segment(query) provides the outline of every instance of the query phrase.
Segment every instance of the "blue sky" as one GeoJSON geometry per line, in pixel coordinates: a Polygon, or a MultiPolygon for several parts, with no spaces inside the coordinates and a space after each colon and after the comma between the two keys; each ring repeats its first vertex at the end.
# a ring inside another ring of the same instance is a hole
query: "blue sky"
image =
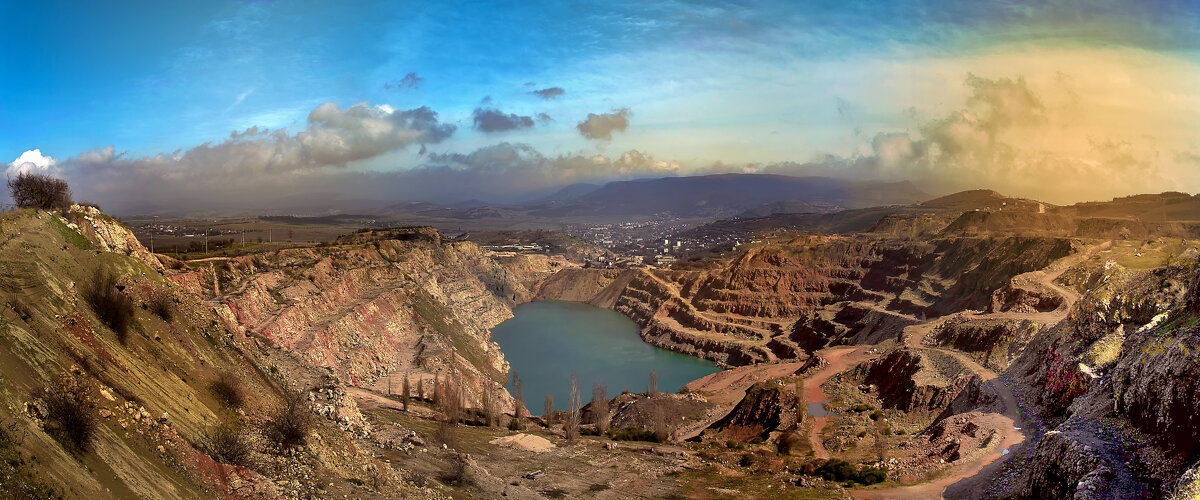
{"type": "Polygon", "coordinates": [[[938,191],[983,185],[1058,202],[1110,196],[1132,188],[1200,190],[1196,171],[1200,140],[1191,124],[1200,108],[1200,7],[1187,1],[1137,2],[562,2],[276,2],[0,2],[0,18],[10,20],[0,55],[0,158],[14,163],[34,148],[48,160],[32,162],[72,179],[77,193],[129,202],[133,188],[213,178],[216,172],[297,196],[318,186],[349,199],[476,198],[513,200],[572,182],[721,171],[774,171],[912,179],[938,191]],[[415,127],[387,114],[425,107],[454,132],[410,136],[400,132],[329,156],[310,142],[352,148],[370,127],[415,127]],[[1112,185],[1048,192],[1045,180],[1094,176],[1100,171],[1115,179],[1112,185]],[[313,126],[309,114],[328,102],[349,113],[330,115],[319,134],[299,135],[313,126]],[[606,128],[621,109],[626,125],[589,136],[579,127],[594,113],[606,128]],[[286,137],[255,136],[229,145],[231,132],[252,128],[282,130],[286,137]],[[294,145],[300,161],[263,163],[232,156],[281,155],[294,145]],[[1029,110],[1001,109],[1026,92],[1034,96],[1029,110]],[[477,110],[492,112],[500,128],[477,126],[477,110]],[[977,138],[969,156],[949,141],[977,138]],[[564,91],[552,100],[531,93],[554,86],[564,91]],[[1007,113],[1028,113],[1020,124],[997,119],[1007,113]],[[421,80],[417,87],[397,85],[410,72],[421,80]],[[491,176],[520,178],[501,190],[491,176]]]}

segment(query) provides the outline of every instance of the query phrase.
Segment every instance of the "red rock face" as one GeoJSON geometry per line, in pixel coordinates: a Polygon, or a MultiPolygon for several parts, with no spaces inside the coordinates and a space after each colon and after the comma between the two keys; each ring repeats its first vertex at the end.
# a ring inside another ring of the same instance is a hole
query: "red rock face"
{"type": "MultiPolygon", "coordinates": [[[[526,286],[550,271],[545,256],[518,257],[501,263],[472,243],[448,243],[432,236],[367,241],[361,234],[355,240],[332,246],[288,250],[215,262],[211,268],[172,276],[174,281],[204,295],[213,296],[213,283],[222,283],[223,304],[218,306],[228,320],[226,328],[297,354],[312,365],[329,368],[347,384],[386,390],[389,376],[429,378],[453,364],[473,388],[505,381],[508,367],[498,346],[490,340],[489,328],[512,316],[510,304],[527,300],[533,295],[526,286]]],[[[393,387],[402,385],[398,377],[393,387]]]]}
{"type": "MultiPolygon", "coordinates": [[[[899,336],[904,327],[930,317],[967,308],[985,309],[994,292],[1018,274],[1038,269],[1074,251],[1069,239],[1022,237],[959,237],[939,239],[930,242],[860,237],[805,237],[785,242],[755,243],[723,260],[714,261],[702,269],[640,270],[626,284],[613,308],[640,323],[644,340],[655,345],[733,365],[784,359],[799,359],[827,345],[877,343],[899,336]]],[[[1035,302],[1031,307],[1049,306],[1035,302]]]]}

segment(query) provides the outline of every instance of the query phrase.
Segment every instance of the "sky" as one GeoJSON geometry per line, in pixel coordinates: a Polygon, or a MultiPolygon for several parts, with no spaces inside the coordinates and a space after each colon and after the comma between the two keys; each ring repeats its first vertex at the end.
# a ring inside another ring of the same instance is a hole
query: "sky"
{"type": "Polygon", "coordinates": [[[1147,192],[1200,190],[1200,5],[1194,1],[1050,1],[580,2],[341,2],[277,1],[141,2],[0,1],[0,19],[9,20],[0,50],[0,160],[9,176],[32,170],[68,178],[76,195],[118,213],[233,209],[286,210],[402,200],[511,202],[537,198],[574,183],[725,172],[760,172],[911,181],[932,194],[980,187],[1061,204],[1147,192]]]}

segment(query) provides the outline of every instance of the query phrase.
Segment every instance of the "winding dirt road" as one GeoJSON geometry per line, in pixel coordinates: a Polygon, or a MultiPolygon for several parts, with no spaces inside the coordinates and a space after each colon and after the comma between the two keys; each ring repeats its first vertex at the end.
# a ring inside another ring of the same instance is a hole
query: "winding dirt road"
{"type": "MultiPolygon", "coordinates": [[[[1111,246],[1111,241],[1058,260],[1043,269],[1021,275],[1059,295],[1063,299],[1055,311],[1032,313],[1001,312],[989,314],[963,313],[945,316],[919,324],[906,327],[902,333],[902,342],[914,349],[936,351],[952,356],[980,378],[998,395],[1002,408],[1001,412],[985,416],[986,422],[999,431],[1000,441],[990,451],[955,465],[947,474],[936,480],[911,486],[885,489],[870,489],[852,490],[851,494],[857,498],[874,499],[915,499],[942,498],[947,487],[977,475],[986,468],[994,471],[1011,456],[1009,450],[1025,442],[1028,426],[1021,414],[1021,407],[1013,391],[993,372],[959,351],[938,347],[924,346],[925,337],[949,320],[956,317],[981,318],[1026,319],[1049,325],[1064,320],[1079,297],[1078,292],[1056,285],[1054,281],[1072,266],[1111,246]]],[[[816,391],[805,390],[805,404],[827,399],[819,385],[836,373],[831,359],[830,366],[814,375],[812,383],[818,387],[816,391]],[[818,381],[814,378],[819,375],[825,377],[818,381]]],[[[819,458],[828,458],[819,438],[819,429],[824,425],[823,421],[818,423],[810,438],[819,458]]],[[[851,366],[844,361],[836,364],[844,370],[851,366]]]]}

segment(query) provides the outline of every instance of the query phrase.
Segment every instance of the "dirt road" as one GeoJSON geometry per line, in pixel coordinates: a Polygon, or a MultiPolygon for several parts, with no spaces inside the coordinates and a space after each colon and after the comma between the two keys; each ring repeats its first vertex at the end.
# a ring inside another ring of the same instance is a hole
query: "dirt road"
{"type": "MultiPolygon", "coordinates": [[[[915,349],[935,350],[952,356],[983,380],[999,397],[1002,407],[1001,413],[986,416],[991,425],[999,431],[1001,438],[998,444],[987,453],[955,466],[948,475],[936,480],[912,486],[886,489],[862,490],[850,491],[857,498],[882,499],[913,499],[942,498],[946,488],[960,481],[971,478],[986,468],[995,470],[1013,455],[1008,451],[1025,441],[1029,426],[1022,416],[1019,402],[1011,389],[992,372],[961,352],[945,348],[924,346],[925,337],[948,320],[959,315],[952,315],[904,328],[903,339],[908,346],[915,349]]],[[[1077,292],[1057,285],[1053,281],[1072,266],[1111,246],[1110,241],[1056,261],[1042,270],[1024,274],[1029,278],[1061,296],[1062,302],[1054,311],[1042,313],[1022,313],[1006,312],[990,314],[966,314],[971,318],[1027,319],[1048,324],[1053,324],[1063,320],[1080,297],[1077,292]]],[[[806,402],[813,402],[806,392],[806,402]]]]}

